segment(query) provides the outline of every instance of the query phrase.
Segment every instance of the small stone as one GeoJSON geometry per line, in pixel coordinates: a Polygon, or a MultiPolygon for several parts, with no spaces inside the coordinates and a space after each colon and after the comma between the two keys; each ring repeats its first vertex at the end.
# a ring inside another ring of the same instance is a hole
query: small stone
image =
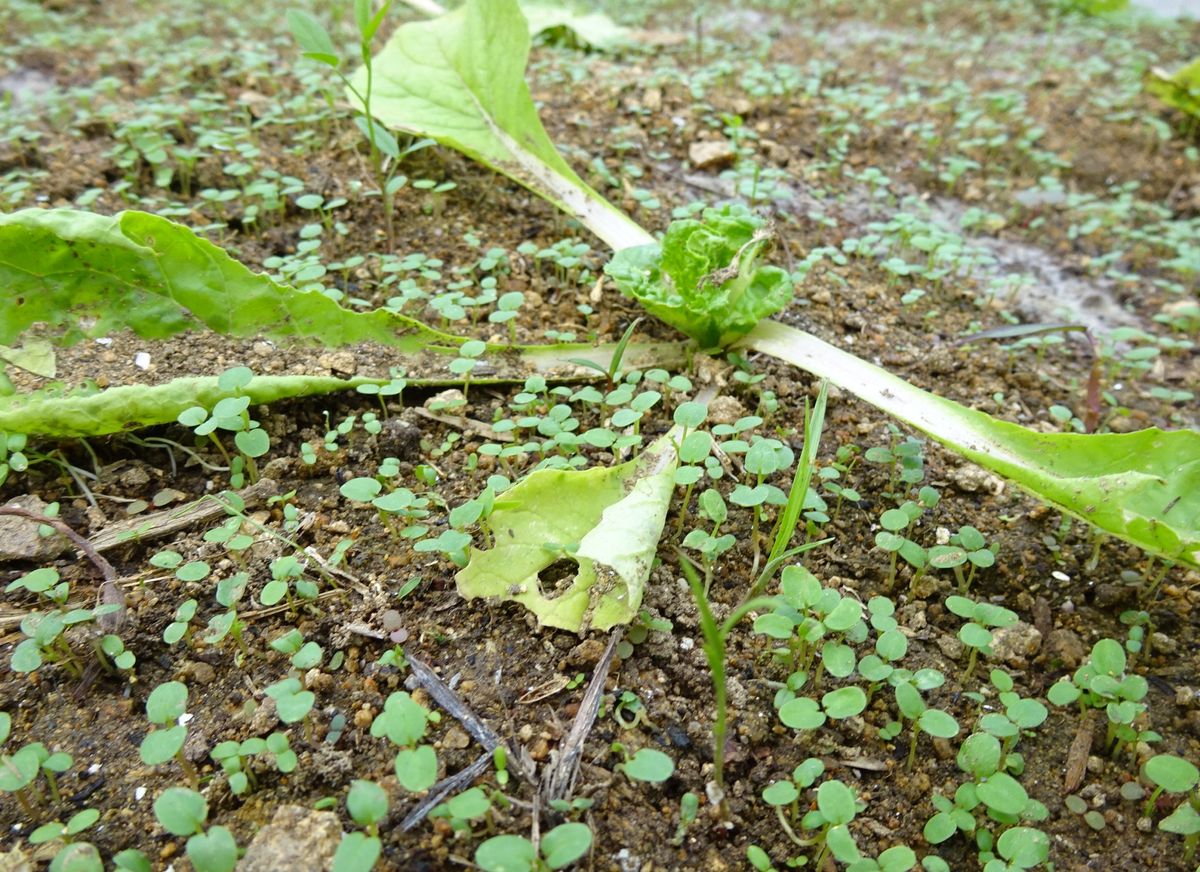
{"type": "Polygon", "coordinates": [[[354,718],[354,722],[356,726],[362,729],[366,729],[370,727],[374,719],[374,713],[369,705],[355,711],[354,718]]]}
{"type": "Polygon", "coordinates": [[[972,464],[966,464],[951,471],[948,476],[950,481],[960,490],[971,493],[983,492],[996,496],[1000,495],[1005,489],[1005,484],[1002,479],[972,464]]]}
{"type": "Polygon", "coordinates": [[[993,656],[998,660],[1009,662],[1022,660],[1027,657],[1036,654],[1041,645],[1042,639],[1041,633],[1033,626],[1023,621],[1019,621],[1008,627],[999,628],[993,631],[993,640],[991,646],[993,656]]]}
{"type": "Polygon", "coordinates": [[[355,375],[358,370],[358,363],[353,353],[348,351],[338,351],[323,354],[317,359],[318,366],[327,369],[333,374],[344,376],[355,375]]]}
{"type": "Polygon", "coordinates": [[[442,740],[442,746],[447,749],[460,750],[467,748],[470,744],[470,738],[459,726],[451,726],[446,732],[442,740]]]}
{"type": "Polygon", "coordinates": [[[1195,705],[1200,695],[1195,688],[1188,686],[1177,686],[1175,692],[1175,704],[1183,709],[1195,705]]]}
{"type": "Polygon", "coordinates": [[[719,395],[710,402],[708,409],[708,422],[714,425],[718,424],[731,425],[741,418],[747,415],[746,409],[735,397],[724,395],[719,395]]]}
{"type": "Polygon", "coordinates": [[[603,655],[606,646],[604,642],[597,638],[589,638],[578,644],[567,654],[566,661],[569,666],[591,667],[597,664],[603,655]]]}
{"type": "Polygon", "coordinates": [[[249,730],[252,735],[263,735],[271,731],[279,722],[275,701],[272,697],[264,696],[255,711],[249,726],[249,730]]]}
{"type": "Polygon", "coordinates": [[[723,140],[693,142],[688,148],[688,157],[694,168],[702,170],[717,169],[730,165],[736,157],[736,149],[731,142],[723,140]]]}
{"type": "Polygon", "coordinates": [[[201,685],[207,685],[212,683],[216,677],[214,668],[209,664],[202,662],[195,662],[189,661],[184,664],[181,671],[181,678],[187,683],[195,683],[201,685]]]}
{"type": "Polygon", "coordinates": [[[1148,817],[1139,817],[1136,823],[1136,828],[1139,832],[1146,833],[1152,832],[1154,828],[1154,824],[1152,819],[1148,817]]]}
{"type": "Polygon", "coordinates": [[[1136,594],[1136,589],[1128,585],[1106,583],[1095,586],[1095,606],[1099,609],[1107,609],[1132,604],[1136,594]]]}
{"type": "Polygon", "coordinates": [[[947,634],[938,637],[935,641],[935,643],[943,655],[952,660],[956,660],[962,655],[964,647],[963,643],[955,636],[947,634]]]}
{"type": "Polygon", "coordinates": [[[926,573],[913,581],[909,586],[910,594],[914,597],[924,600],[933,599],[936,594],[947,592],[951,589],[951,582],[952,576],[945,574],[926,573]]]}
{"type": "Polygon", "coordinates": [[[275,872],[286,869],[290,872],[323,872],[331,867],[334,853],[342,838],[341,824],[337,815],[327,811],[317,811],[294,805],[284,805],[277,810],[270,824],[258,831],[237,868],[241,872],[275,872]]]}
{"type": "MultiPolygon", "coordinates": [[[[0,561],[41,561],[53,559],[69,549],[71,545],[64,536],[56,532],[51,536],[43,538],[38,533],[39,524],[21,517],[0,515],[0,561]]],[[[47,504],[35,495],[27,494],[13,499],[4,504],[42,516],[47,504]]]]}
{"type": "Polygon", "coordinates": [[[764,139],[759,142],[762,149],[769,161],[778,166],[786,166],[790,161],[792,156],[790,150],[785,146],[772,140],[764,139]]]}
{"type": "Polygon", "coordinates": [[[332,687],[334,677],[318,668],[312,668],[304,675],[304,687],[308,690],[318,692],[326,690],[332,687]]]}
{"type": "Polygon", "coordinates": [[[644,108],[651,112],[657,112],[661,110],[663,97],[661,88],[652,87],[646,89],[643,93],[642,100],[642,104],[644,108]]]}
{"type": "Polygon", "coordinates": [[[1074,669],[1082,662],[1086,654],[1085,646],[1079,636],[1072,630],[1059,628],[1052,631],[1047,640],[1047,645],[1051,659],[1058,662],[1063,668],[1074,669]]]}
{"type": "Polygon", "coordinates": [[[438,408],[453,408],[465,404],[465,398],[463,392],[456,388],[451,388],[440,392],[432,396],[425,402],[424,406],[428,409],[434,404],[438,404],[438,408]]]}
{"type": "Polygon", "coordinates": [[[1159,632],[1155,632],[1151,634],[1151,650],[1158,653],[1166,655],[1171,655],[1178,652],[1178,644],[1176,640],[1166,634],[1159,632]]]}

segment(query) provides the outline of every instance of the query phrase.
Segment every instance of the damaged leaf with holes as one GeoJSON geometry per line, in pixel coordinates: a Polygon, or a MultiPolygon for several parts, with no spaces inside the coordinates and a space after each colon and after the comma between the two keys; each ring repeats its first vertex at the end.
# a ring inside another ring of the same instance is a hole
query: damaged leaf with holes
{"type": "Polygon", "coordinates": [[[681,433],[674,429],[630,461],[608,468],[536,471],[498,498],[488,523],[494,545],[486,550],[472,549],[469,564],[455,576],[459,593],[466,598],[485,597],[519,602],[535,613],[541,625],[577,632],[591,628],[602,630],[630,622],[637,614],[670,502],[678,460],[676,441],[681,433]]]}

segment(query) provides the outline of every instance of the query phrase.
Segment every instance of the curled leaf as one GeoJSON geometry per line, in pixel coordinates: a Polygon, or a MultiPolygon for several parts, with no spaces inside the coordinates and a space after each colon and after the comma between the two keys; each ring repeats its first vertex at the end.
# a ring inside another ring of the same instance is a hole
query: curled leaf
{"type": "Polygon", "coordinates": [[[577,470],[538,470],[503,494],[489,520],[494,547],[471,551],[469,564],[455,576],[460,594],[466,598],[487,597],[520,602],[536,614],[540,624],[575,631],[593,628],[604,630],[631,621],[638,612],[674,487],[673,476],[679,462],[675,442],[679,432],[673,431],[660,438],[636,458],[616,466],[577,470]]]}
{"type": "Polygon", "coordinates": [[[771,231],[764,220],[737,204],[704,210],[702,220],[686,219],[671,223],[661,244],[643,245],[618,251],[604,269],[624,294],[637,300],[655,316],[695,339],[704,348],[724,347],[752,329],[762,319],[785,308],[791,300],[793,290],[789,276],[779,268],[762,265],[761,260],[771,241],[771,231]]]}

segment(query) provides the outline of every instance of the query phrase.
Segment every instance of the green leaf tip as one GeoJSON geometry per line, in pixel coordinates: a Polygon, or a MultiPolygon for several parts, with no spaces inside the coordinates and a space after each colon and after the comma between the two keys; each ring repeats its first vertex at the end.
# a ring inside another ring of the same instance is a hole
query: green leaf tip
{"type": "Polygon", "coordinates": [[[582,470],[537,470],[505,493],[488,521],[494,547],[471,551],[469,564],[455,576],[459,593],[466,598],[486,597],[519,602],[535,613],[541,625],[577,632],[591,628],[603,630],[630,622],[638,613],[674,487],[672,478],[679,462],[675,442],[679,434],[675,429],[654,442],[639,456],[619,465],[582,470]]]}

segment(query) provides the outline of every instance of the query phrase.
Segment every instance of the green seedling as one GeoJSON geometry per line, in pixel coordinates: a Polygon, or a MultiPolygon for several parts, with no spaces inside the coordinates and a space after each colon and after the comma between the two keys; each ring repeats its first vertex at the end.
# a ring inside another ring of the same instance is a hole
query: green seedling
{"type": "Polygon", "coordinates": [[[182,682],[170,681],[159,685],[151,692],[146,701],[146,715],[155,728],[142,741],[139,753],[144,764],[153,766],[162,764],[173,758],[178,762],[189,782],[196,788],[199,784],[198,773],[182,751],[187,737],[187,729],[184,719],[187,707],[188,689],[182,682]]]}
{"type": "Polygon", "coordinates": [[[471,379],[471,373],[482,363],[479,359],[486,349],[486,343],[478,340],[469,340],[458,347],[458,355],[449,365],[450,372],[463,377],[463,397],[465,402],[468,396],[471,379]]]}
{"type": "MultiPolygon", "coordinates": [[[[823,587],[818,579],[802,566],[793,565],[784,568],[781,578],[781,595],[772,602],[773,608],[755,619],[754,631],[785,643],[775,654],[786,661],[790,673],[803,675],[802,686],[811,675],[813,686],[818,685],[825,671],[836,677],[845,678],[854,672],[857,660],[854,650],[847,642],[857,642],[866,639],[867,631],[861,603],[852,597],[843,597],[835,589],[823,587]]],[[[777,698],[776,704],[781,705],[788,700],[777,698]]]]}
{"type": "Polygon", "coordinates": [[[821,437],[828,395],[828,381],[822,381],[815,404],[810,411],[806,400],[803,433],[804,443],[785,506],[777,519],[771,547],[765,567],[752,586],[746,597],[753,598],[765,592],[775,572],[783,562],[801,551],[790,547],[801,513],[810,496],[810,487],[821,437]]]}
{"type": "Polygon", "coordinates": [[[273,731],[266,739],[255,737],[241,741],[222,741],[211,750],[211,757],[221,766],[227,777],[231,793],[238,796],[257,788],[257,781],[253,769],[246,764],[248,757],[265,756],[273,760],[278,771],[286,774],[295,770],[298,764],[297,755],[291,749],[287,734],[273,731]]]}
{"type": "Polygon", "coordinates": [[[951,536],[949,545],[932,546],[927,553],[929,565],[936,569],[953,569],[958,583],[958,593],[964,596],[969,590],[977,569],[992,567],[995,562],[995,553],[987,547],[983,536],[976,528],[969,526],[962,526],[957,533],[951,536]],[[970,564],[970,572],[964,574],[963,569],[964,564],[970,564]]]}
{"type": "MultiPolygon", "coordinates": [[[[33,830],[29,835],[29,842],[36,845],[59,839],[70,844],[78,845],[83,843],[74,842],[74,837],[91,827],[99,820],[100,814],[98,810],[89,808],[81,811],[72,816],[65,824],[59,821],[53,821],[42,825],[33,830]]],[[[68,868],[76,868],[75,864],[78,860],[72,859],[68,868]]],[[[103,869],[102,863],[94,868],[103,869]]],[[[61,867],[67,860],[59,861],[61,867]]],[[[98,853],[95,859],[99,860],[98,853]]]]}
{"type": "Polygon", "coordinates": [[[1077,702],[1082,715],[1089,709],[1104,708],[1108,721],[1106,746],[1115,757],[1125,747],[1139,741],[1157,741],[1160,737],[1152,731],[1135,729],[1134,723],[1147,709],[1144,699],[1148,690],[1148,683],[1142,676],[1126,673],[1127,660],[1124,646],[1112,639],[1102,639],[1094,645],[1090,656],[1069,679],[1065,677],[1054,684],[1047,693],[1047,699],[1053,704],[1062,706],[1077,702]]]}
{"type": "Polygon", "coordinates": [[[576,862],[591,849],[593,838],[591,830],[584,823],[566,822],[543,834],[538,849],[527,839],[517,835],[502,835],[491,837],[480,844],[474,855],[475,864],[485,872],[540,872],[564,868],[576,862]]]}
{"type": "Polygon", "coordinates": [[[423,743],[430,722],[438,720],[439,716],[420,705],[406,692],[393,692],[385,702],[383,710],[375,717],[371,727],[371,736],[386,737],[401,748],[395,759],[395,769],[398,781],[407,791],[420,792],[428,789],[437,780],[438,764],[435,750],[432,745],[423,743]]]}
{"type": "Polygon", "coordinates": [[[238,847],[232,833],[223,826],[204,827],[208,813],[208,803],[200,793],[185,788],[171,787],[162,792],[154,803],[155,816],[165,830],[175,836],[188,837],[186,852],[196,872],[233,872],[238,860],[238,847]]]}
{"type": "MultiPolygon", "coordinates": [[[[13,433],[0,430],[0,487],[6,482],[10,472],[23,472],[28,468],[29,462],[24,450],[27,444],[27,435],[23,433],[13,433]]],[[[6,383],[11,389],[11,384],[0,368],[0,382],[6,383]]],[[[4,395],[6,391],[0,391],[0,396],[4,395]]]]}
{"type": "Polygon", "coordinates": [[[335,853],[332,867],[335,872],[364,872],[373,868],[382,850],[382,845],[379,836],[379,825],[386,818],[388,810],[388,797],[386,791],[373,781],[356,780],[351,783],[346,802],[348,813],[354,822],[364,828],[366,832],[350,832],[343,836],[335,853]]]}
{"type": "Polygon", "coordinates": [[[1031,827],[1015,826],[1004,830],[996,841],[994,852],[989,850],[981,850],[979,856],[985,872],[1018,872],[1039,867],[1049,858],[1050,846],[1049,837],[1042,831],[1031,827]]]}
{"type": "Polygon", "coordinates": [[[947,597],[946,606],[948,610],[969,621],[959,631],[958,638],[969,650],[968,662],[963,677],[963,683],[968,682],[973,674],[979,653],[989,655],[993,636],[990,628],[1001,628],[1011,626],[1019,620],[1018,615],[1010,610],[987,603],[979,603],[961,596],[947,597]]]}
{"type": "Polygon", "coordinates": [[[818,758],[808,758],[795,768],[790,779],[773,782],[761,791],[762,800],[774,808],[785,831],[790,831],[793,824],[797,823],[800,815],[800,798],[803,792],[812,786],[825,772],[824,763],[818,758]],[[784,818],[784,808],[787,808],[787,819],[784,818]]]}
{"type": "MultiPolygon", "coordinates": [[[[755,477],[755,485],[739,484],[730,492],[729,500],[737,505],[752,509],[751,539],[754,549],[754,559],[751,574],[756,576],[760,559],[758,531],[764,505],[786,506],[788,499],[779,488],[765,483],[766,478],[791,466],[794,458],[793,451],[778,440],[755,436],[752,442],[746,447],[743,464],[746,470],[755,477]]],[[[726,452],[731,452],[731,445],[727,442],[721,445],[726,452]]]]}
{"type": "Polygon", "coordinates": [[[290,657],[292,667],[303,672],[319,666],[323,658],[323,649],[318,643],[310,641],[306,642],[298,629],[293,629],[271,641],[271,648],[290,657]]]}
{"type": "MultiPolygon", "coordinates": [[[[1142,812],[1142,817],[1150,817],[1157,801],[1163,792],[1173,793],[1194,794],[1200,781],[1200,772],[1194,764],[1182,758],[1168,754],[1158,754],[1146,761],[1142,768],[1142,773],[1147,780],[1154,784],[1155,788],[1147,799],[1142,812]]],[[[1200,811],[1200,795],[1190,796],[1190,803],[1194,813],[1200,811]]],[[[1189,801],[1185,801],[1184,806],[1189,805],[1189,801]]]]}
{"type": "Polygon", "coordinates": [[[396,397],[396,403],[403,407],[403,391],[409,386],[405,371],[399,367],[389,367],[390,380],[382,385],[370,382],[358,385],[356,391],[360,394],[377,396],[384,419],[387,419],[390,415],[387,403],[387,397],[396,397]]]}
{"type": "MultiPolygon", "coordinates": [[[[39,774],[43,775],[49,788],[51,801],[57,803],[60,798],[56,774],[66,771],[73,763],[72,757],[64,752],[50,752],[41,742],[31,742],[11,754],[0,753],[0,792],[13,794],[22,808],[31,819],[35,819],[34,804],[42,799],[35,783],[39,774]]],[[[11,730],[11,718],[7,712],[0,712],[0,746],[6,741],[11,730]]]]}
{"type": "Polygon", "coordinates": [[[196,599],[188,599],[179,605],[175,611],[173,620],[163,632],[163,640],[169,645],[173,645],[182,640],[186,639],[190,633],[190,622],[195,616],[198,605],[196,599]]]}
{"type": "Polygon", "coordinates": [[[773,606],[775,601],[761,598],[742,603],[723,622],[718,623],[714,616],[701,580],[693,564],[680,552],[680,566],[685,575],[697,606],[705,654],[710,670],[714,694],[715,709],[713,729],[713,791],[723,816],[729,815],[724,782],[724,768],[727,721],[726,649],[728,636],[735,626],[752,611],[773,606]]]}
{"type": "Polygon", "coordinates": [[[285,555],[271,561],[269,566],[271,578],[263,587],[258,599],[264,606],[274,606],[286,597],[289,606],[294,606],[293,592],[301,601],[310,602],[315,601],[320,591],[316,583],[303,577],[305,567],[295,555],[285,555]]]}
{"type": "Polygon", "coordinates": [[[469,832],[474,821],[487,817],[490,825],[492,808],[492,803],[486,791],[480,787],[472,787],[437,806],[430,813],[430,818],[442,818],[448,821],[452,829],[458,832],[469,832]]]}
{"type": "Polygon", "coordinates": [[[915,764],[917,746],[919,735],[924,732],[935,738],[950,739],[957,735],[960,729],[956,720],[946,712],[927,706],[920,692],[912,683],[901,682],[895,685],[895,698],[902,719],[910,722],[912,736],[906,765],[907,771],[911,772],[915,764]]]}
{"type": "Polygon", "coordinates": [[[270,447],[269,437],[258,422],[250,418],[248,410],[252,399],[242,392],[254,379],[251,369],[243,366],[228,369],[217,378],[217,388],[227,394],[209,410],[202,406],[193,406],[181,412],[177,417],[178,423],[191,429],[198,438],[208,437],[224,458],[230,470],[232,487],[239,488],[243,486],[243,469],[248,473],[251,484],[258,480],[257,458],[266,454],[270,447]],[[240,456],[232,459],[215,431],[219,430],[234,432],[234,441],[240,456]]]}
{"type": "Polygon", "coordinates": [[[916,502],[906,501],[898,508],[884,510],[880,518],[881,530],[875,534],[875,545],[889,554],[889,571],[887,585],[887,590],[891,590],[895,585],[898,561],[897,557],[903,557],[907,563],[919,572],[924,569],[928,561],[926,550],[903,534],[921,517],[923,507],[916,502]]]}
{"type": "Polygon", "coordinates": [[[698,816],[700,800],[697,794],[688,791],[680,798],[679,821],[675,833],[670,841],[670,845],[678,847],[683,844],[689,828],[696,820],[698,816]]]}
{"type": "Polygon", "coordinates": [[[613,717],[623,729],[630,730],[643,725],[651,729],[656,729],[648,717],[646,707],[633,691],[623,691],[612,708],[613,717]]]}
{"type": "Polygon", "coordinates": [[[355,502],[371,504],[377,511],[378,517],[394,538],[420,539],[428,530],[428,526],[416,522],[428,518],[430,499],[426,496],[419,496],[408,488],[398,487],[385,491],[385,484],[379,480],[384,477],[385,467],[381,467],[378,477],[355,477],[342,484],[339,490],[342,496],[355,502]],[[398,518],[405,522],[405,526],[398,529],[393,523],[393,518],[398,518]]]}
{"type": "Polygon", "coordinates": [[[285,725],[303,721],[306,738],[311,739],[312,729],[308,716],[315,703],[315,693],[304,689],[298,678],[288,678],[264,688],[264,693],[274,700],[279,718],[285,725]]]}
{"type": "Polygon", "coordinates": [[[716,561],[721,555],[733,548],[736,543],[736,537],[728,533],[719,535],[720,528],[728,518],[728,508],[720,492],[713,488],[709,488],[701,493],[698,499],[700,514],[713,525],[710,531],[699,529],[691,530],[683,539],[681,546],[699,551],[704,572],[704,590],[706,594],[710,590],[716,561]]]}
{"type": "Polygon", "coordinates": [[[832,856],[836,861],[851,864],[861,861],[861,854],[849,827],[859,810],[859,803],[853,790],[839,780],[834,779],[823,782],[816,790],[816,808],[802,816],[801,827],[806,830],[818,830],[817,840],[820,849],[813,864],[813,868],[822,868],[827,857],[832,856]]]}
{"type": "Polygon", "coordinates": [[[630,756],[621,743],[613,743],[610,750],[623,755],[625,761],[618,766],[631,780],[659,784],[673,776],[675,769],[674,761],[666,754],[655,749],[643,748],[630,756]]]}

